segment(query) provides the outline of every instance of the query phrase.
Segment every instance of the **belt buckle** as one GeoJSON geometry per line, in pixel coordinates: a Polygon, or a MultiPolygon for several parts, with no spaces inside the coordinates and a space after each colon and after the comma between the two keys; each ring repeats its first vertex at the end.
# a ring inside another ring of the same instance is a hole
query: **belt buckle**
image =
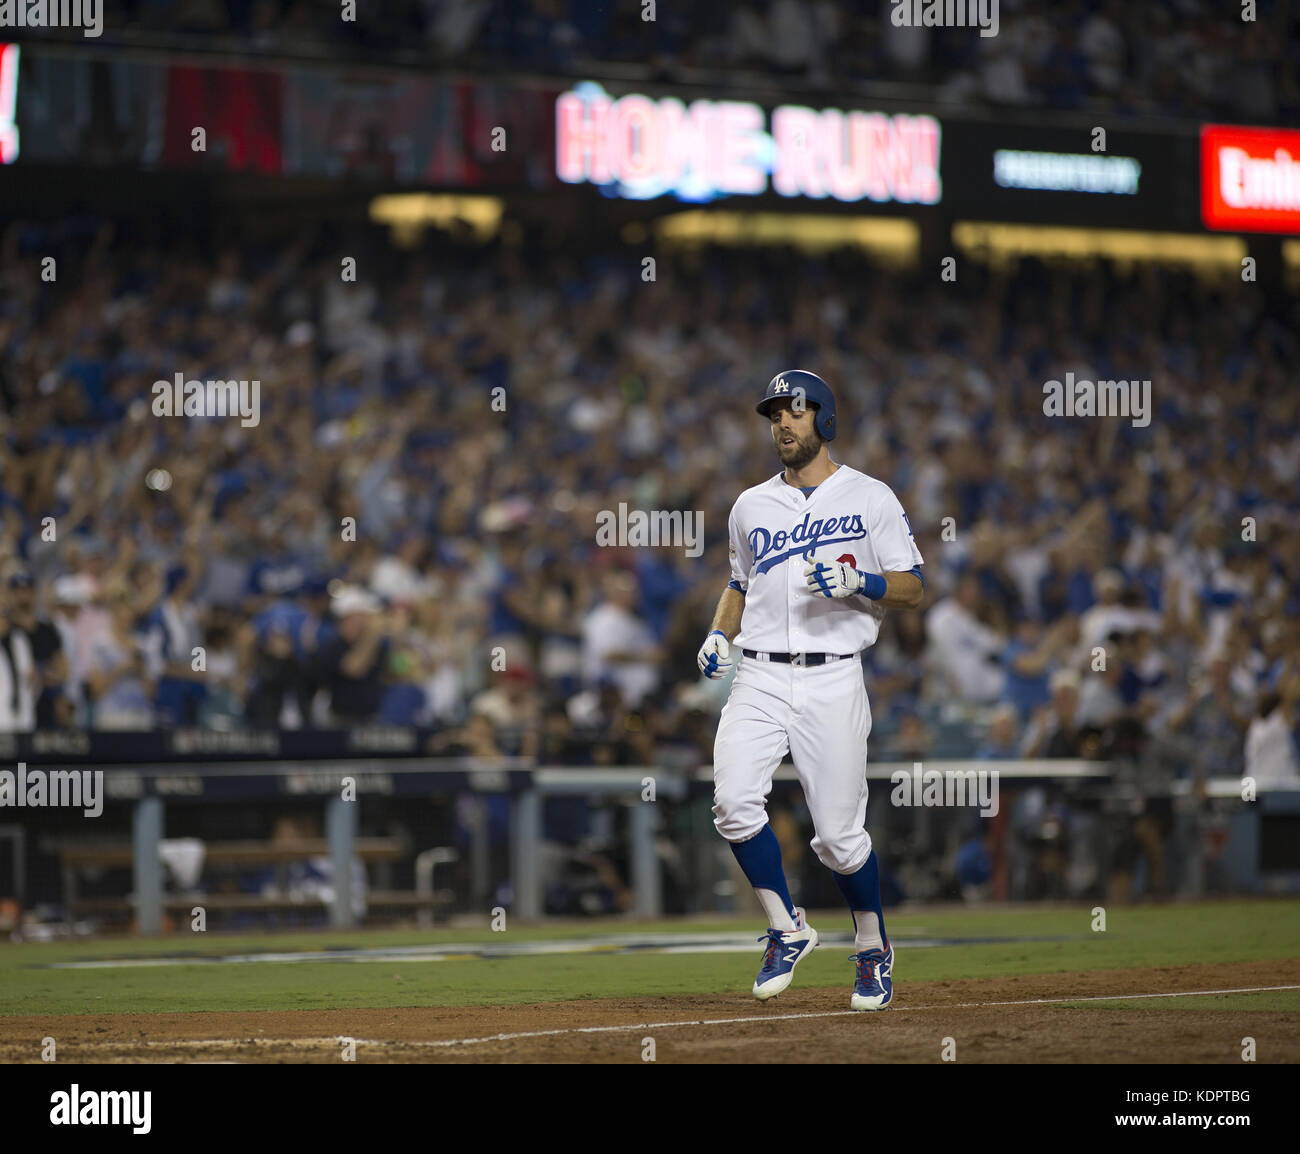
{"type": "Polygon", "coordinates": [[[792,666],[806,667],[806,654],[803,653],[791,654],[791,662],[792,666]]]}

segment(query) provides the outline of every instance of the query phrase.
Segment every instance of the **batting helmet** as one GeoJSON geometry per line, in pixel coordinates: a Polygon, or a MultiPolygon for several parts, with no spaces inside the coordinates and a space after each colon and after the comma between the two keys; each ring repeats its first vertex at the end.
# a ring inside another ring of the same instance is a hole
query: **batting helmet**
{"type": "Polygon", "coordinates": [[[832,441],[836,434],[835,420],[836,414],[834,397],[826,382],[814,373],[805,370],[795,369],[780,373],[769,382],[763,398],[756,407],[757,412],[766,417],[773,403],[778,400],[794,398],[816,407],[815,428],[824,441],[832,441]]]}

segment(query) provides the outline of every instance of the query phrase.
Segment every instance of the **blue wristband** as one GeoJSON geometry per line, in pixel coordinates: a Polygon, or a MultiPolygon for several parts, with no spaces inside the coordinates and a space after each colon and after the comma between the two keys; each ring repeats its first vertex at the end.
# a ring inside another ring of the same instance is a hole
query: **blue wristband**
{"type": "Polygon", "coordinates": [[[858,571],[860,584],[859,592],[871,600],[879,600],[887,593],[887,583],[882,575],[858,571]]]}

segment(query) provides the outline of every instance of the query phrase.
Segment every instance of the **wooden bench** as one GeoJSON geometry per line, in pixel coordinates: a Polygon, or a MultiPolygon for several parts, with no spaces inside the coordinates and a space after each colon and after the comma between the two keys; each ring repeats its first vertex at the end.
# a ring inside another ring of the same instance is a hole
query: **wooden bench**
{"type": "MultiPolygon", "coordinates": [[[[264,895],[231,893],[164,894],[164,910],[185,914],[195,906],[226,913],[326,908],[326,903],[317,898],[290,897],[286,892],[286,869],[291,863],[330,856],[329,843],[323,839],[305,839],[291,842],[239,841],[205,843],[204,871],[214,868],[227,872],[238,868],[271,865],[279,867],[281,892],[264,895]]],[[[68,914],[130,915],[134,910],[128,897],[86,898],[79,894],[79,874],[87,869],[130,868],[135,860],[131,844],[120,842],[93,844],[56,841],[49,844],[60,858],[63,883],[63,902],[68,914]]],[[[447,891],[416,892],[384,888],[367,890],[366,909],[415,909],[427,917],[436,909],[451,904],[455,896],[447,891]]],[[[389,837],[362,837],[355,840],[355,853],[364,863],[388,866],[409,856],[410,850],[404,839],[389,837]]]]}
{"type": "MultiPolygon", "coordinates": [[[[165,895],[162,903],[165,910],[171,913],[187,914],[195,907],[218,912],[243,912],[299,909],[325,910],[329,905],[318,897],[293,897],[286,895],[270,895],[214,893],[216,894],[165,895]]],[[[448,904],[447,894],[421,895],[412,891],[390,890],[373,890],[366,893],[367,908],[417,908],[448,904]]],[[[131,904],[127,898],[77,898],[76,912],[106,914],[131,912],[131,904]]]]}

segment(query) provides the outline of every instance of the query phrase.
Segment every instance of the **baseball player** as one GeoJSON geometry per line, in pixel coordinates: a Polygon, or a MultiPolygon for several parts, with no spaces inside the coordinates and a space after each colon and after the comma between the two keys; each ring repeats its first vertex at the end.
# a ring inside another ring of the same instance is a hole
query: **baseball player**
{"type": "Polygon", "coordinates": [[[884,607],[915,608],[923,598],[922,560],[900,502],[885,483],[830,459],[827,446],[836,434],[834,397],[825,381],[807,370],[789,370],[771,380],[756,411],[767,417],[783,472],[739,495],[729,517],[731,572],[697,662],[707,678],[718,678],[731,669],[733,644],[742,655],[714,740],[715,826],[729,844],[769,920],[763,959],[752,993],[762,1001],[780,994],[791,983],[794,967],[817,945],[819,936],[790,898],[777,839],[768,822],[765,809],[775,770],[789,750],[815,827],[812,849],[833,875],[851,910],[855,931],[856,976],[850,1003],[853,1010],[882,1010],[891,1003],[893,952],[883,921],[877,858],[864,823],[868,796],[864,765],[871,722],[860,654],[876,641],[884,607]]]}

